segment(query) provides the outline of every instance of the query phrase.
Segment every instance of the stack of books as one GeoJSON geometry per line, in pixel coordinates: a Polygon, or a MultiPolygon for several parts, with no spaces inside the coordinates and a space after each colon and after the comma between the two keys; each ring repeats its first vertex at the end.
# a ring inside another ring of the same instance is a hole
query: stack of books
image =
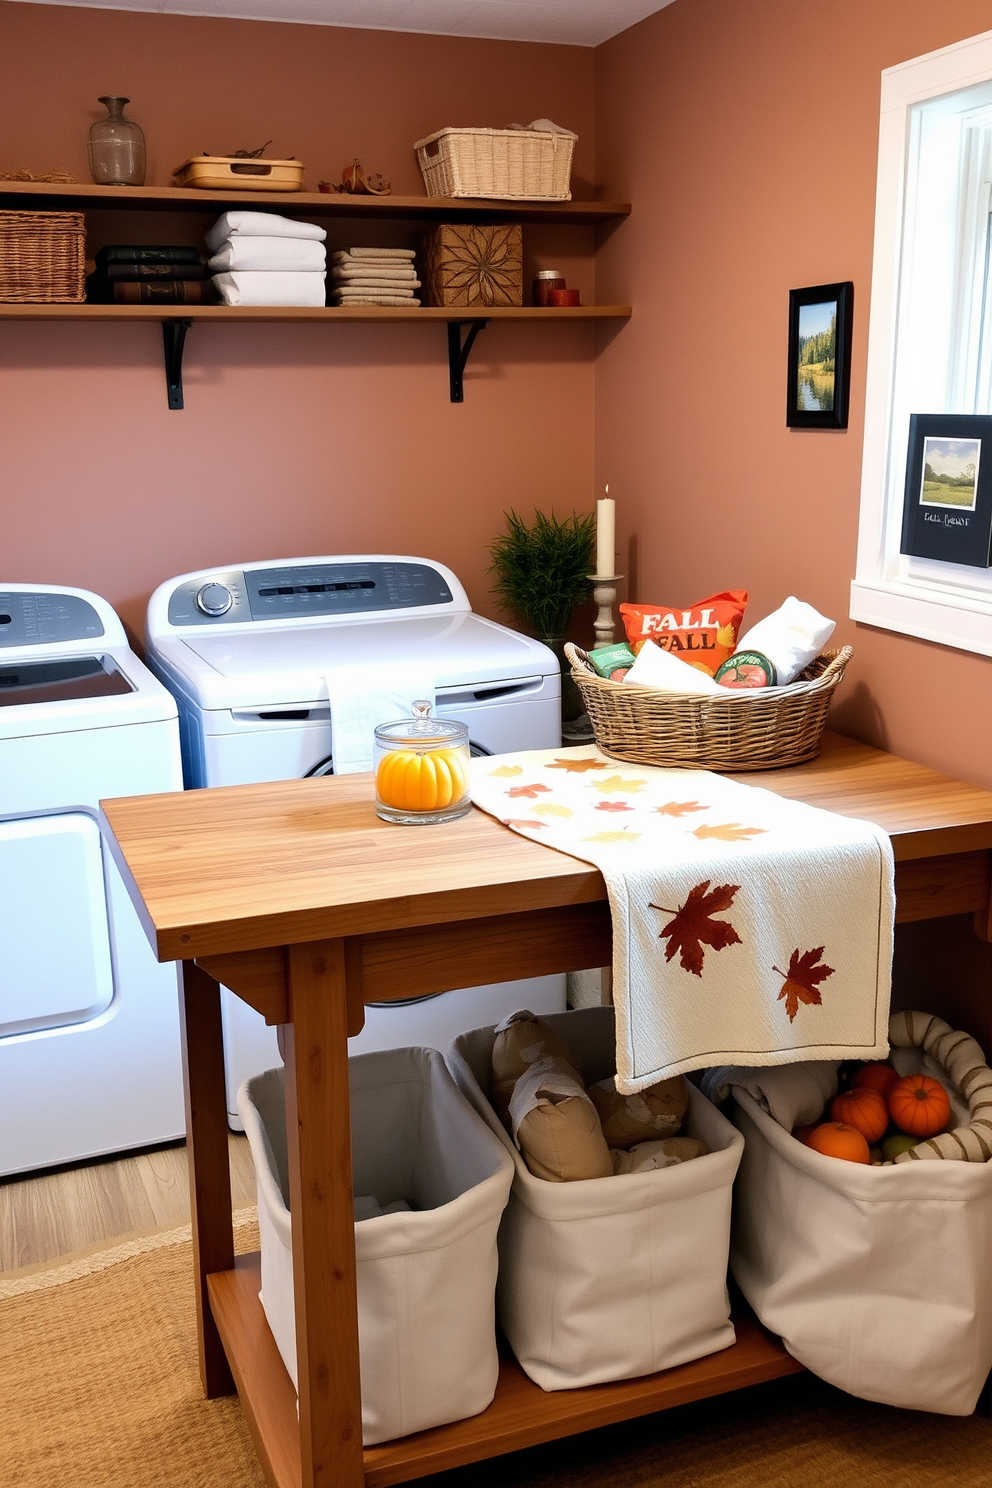
{"type": "Polygon", "coordinates": [[[217,297],[198,248],[181,246],[113,245],[99,249],[95,259],[95,271],[87,278],[87,299],[97,303],[147,303],[192,304],[215,303],[217,297]]]}

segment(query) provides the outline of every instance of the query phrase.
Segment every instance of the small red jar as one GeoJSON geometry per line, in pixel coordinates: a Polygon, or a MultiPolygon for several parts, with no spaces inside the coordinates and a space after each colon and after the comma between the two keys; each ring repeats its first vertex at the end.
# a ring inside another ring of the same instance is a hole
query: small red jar
{"type": "Polygon", "coordinates": [[[535,306],[548,307],[552,305],[552,293],[557,290],[564,290],[566,285],[565,279],[558,270],[543,270],[538,272],[534,282],[533,291],[533,302],[535,306]]]}
{"type": "Polygon", "coordinates": [[[551,294],[551,304],[555,307],[578,307],[580,303],[580,293],[578,289],[560,288],[554,288],[551,294]]]}

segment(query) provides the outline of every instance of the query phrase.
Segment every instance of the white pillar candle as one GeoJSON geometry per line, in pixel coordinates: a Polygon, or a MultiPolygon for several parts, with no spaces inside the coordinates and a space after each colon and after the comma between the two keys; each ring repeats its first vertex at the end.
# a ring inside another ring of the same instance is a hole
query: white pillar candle
{"type": "Polygon", "coordinates": [[[607,496],[597,501],[597,532],[596,555],[596,572],[598,576],[607,577],[615,573],[615,501],[607,496]]]}

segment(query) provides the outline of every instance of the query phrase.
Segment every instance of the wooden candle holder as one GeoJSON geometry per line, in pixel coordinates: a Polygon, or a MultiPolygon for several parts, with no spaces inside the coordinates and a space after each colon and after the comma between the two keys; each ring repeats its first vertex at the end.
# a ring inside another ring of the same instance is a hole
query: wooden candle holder
{"type": "Polygon", "coordinates": [[[612,643],[614,639],[615,625],[613,609],[617,593],[617,583],[625,576],[616,574],[610,575],[594,575],[588,576],[593,585],[593,598],[598,607],[598,612],[594,622],[594,628],[596,639],[596,647],[606,646],[612,643]]]}

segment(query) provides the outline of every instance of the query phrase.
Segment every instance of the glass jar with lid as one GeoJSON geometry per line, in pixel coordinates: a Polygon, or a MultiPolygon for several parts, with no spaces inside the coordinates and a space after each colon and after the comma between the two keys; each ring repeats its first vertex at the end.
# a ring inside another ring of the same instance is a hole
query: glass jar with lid
{"type": "Polygon", "coordinates": [[[377,814],[386,821],[404,824],[428,824],[452,821],[468,813],[472,806],[469,790],[470,751],[467,726],[457,721],[431,717],[432,703],[423,700],[412,703],[413,717],[380,725],[375,728],[375,748],[374,767],[377,814]]]}

